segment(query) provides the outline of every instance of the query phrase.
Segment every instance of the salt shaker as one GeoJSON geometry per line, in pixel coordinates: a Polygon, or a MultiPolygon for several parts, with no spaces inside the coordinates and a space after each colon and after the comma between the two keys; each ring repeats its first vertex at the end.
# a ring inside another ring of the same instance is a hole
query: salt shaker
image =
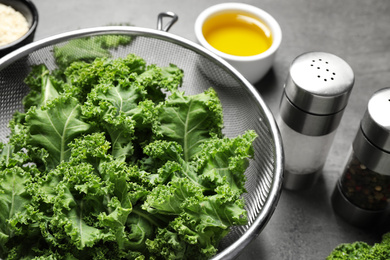
{"type": "Polygon", "coordinates": [[[336,55],[324,52],[307,52],[294,59],[290,67],[280,104],[280,112],[277,120],[283,141],[285,156],[285,171],[284,188],[291,190],[300,190],[312,187],[324,165],[337,129],[348,101],[354,82],[354,74],[352,68],[342,59],[336,55]]]}
{"type": "Polygon", "coordinates": [[[367,109],[361,121],[360,126],[351,147],[348,158],[340,178],[332,195],[332,204],[335,211],[343,218],[355,226],[368,227],[378,224],[385,216],[390,200],[390,88],[386,88],[378,91],[373,94],[368,103],[367,109]]]}

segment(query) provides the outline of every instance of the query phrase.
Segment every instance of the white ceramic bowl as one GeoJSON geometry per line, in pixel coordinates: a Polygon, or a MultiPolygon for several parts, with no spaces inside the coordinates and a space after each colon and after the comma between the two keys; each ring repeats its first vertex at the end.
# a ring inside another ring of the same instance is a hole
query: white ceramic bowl
{"type": "Polygon", "coordinates": [[[282,32],[279,24],[272,16],[263,10],[254,6],[242,3],[222,3],[210,7],[201,12],[197,18],[195,24],[195,34],[198,41],[201,45],[224,59],[239,71],[249,82],[253,84],[259,81],[269,70],[272,67],[276,53],[282,41],[282,32]],[[227,54],[218,50],[209,44],[202,33],[202,29],[205,22],[211,17],[219,14],[235,12],[235,11],[250,14],[265,23],[271,31],[273,39],[272,44],[265,52],[251,56],[238,56],[227,54]]]}

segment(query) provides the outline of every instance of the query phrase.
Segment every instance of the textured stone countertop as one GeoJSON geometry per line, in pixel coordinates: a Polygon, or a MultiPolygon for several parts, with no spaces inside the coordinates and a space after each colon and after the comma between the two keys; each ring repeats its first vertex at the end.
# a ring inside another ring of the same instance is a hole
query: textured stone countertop
{"type": "MultiPolygon", "coordinates": [[[[276,116],[280,99],[290,63],[296,56],[309,51],[324,51],[338,55],[351,65],[355,74],[355,84],[322,174],[315,186],[308,190],[300,192],[294,192],[283,190],[277,207],[272,217],[262,232],[242,253],[237,259],[324,259],[338,244],[360,240],[370,243],[379,242],[382,233],[390,229],[368,230],[353,227],[336,216],[331,208],[330,197],[336,182],[340,175],[352,141],[358,128],[369,98],[377,90],[390,86],[390,0],[326,0],[322,1],[302,0],[246,0],[242,2],[257,6],[272,14],[280,23],[283,33],[283,40],[272,70],[255,87],[276,116]]],[[[138,27],[157,28],[157,14],[164,11],[172,11],[179,15],[179,20],[169,31],[174,34],[195,41],[193,26],[197,15],[204,9],[211,5],[223,2],[219,0],[185,0],[181,1],[167,0],[115,0],[111,1],[97,0],[69,0],[63,1],[33,0],[39,10],[40,18],[35,40],[75,29],[119,23],[129,23],[138,27]]]]}

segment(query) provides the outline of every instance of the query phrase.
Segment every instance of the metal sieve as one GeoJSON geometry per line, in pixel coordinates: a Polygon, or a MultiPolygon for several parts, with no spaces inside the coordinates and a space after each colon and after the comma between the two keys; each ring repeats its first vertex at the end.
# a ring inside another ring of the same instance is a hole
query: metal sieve
{"type": "Polygon", "coordinates": [[[166,66],[171,63],[176,65],[184,71],[184,79],[182,89],[187,94],[196,94],[202,92],[212,86],[217,92],[223,107],[225,125],[223,132],[228,137],[235,137],[250,129],[255,130],[259,136],[254,143],[255,154],[246,172],[247,180],[246,184],[247,192],[244,196],[248,215],[248,225],[233,227],[227,236],[220,242],[219,253],[212,259],[234,259],[246,245],[256,238],[272,216],[280,196],[283,173],[283,152],[281,140],[278,129],[272,114],[259,94],[251,84],[229,64],[209,51],[190,41],[163,31],[159,19],[158,30],[128,26],[111,26],[83,29],[61,34],[37,41],[23,47],[0,59],[0,140],[4,142],[9,134],[8,123],[15,111],[22,110],[22,98],[27,94],[29,90],[24,81],[29,72],[32,65],[44,63],[51,70],[57,68],[53,55],[53,47],[77,38],[101,35],[130,35],[133,39],[130,45],[120,47],[112,51],[112,58],[125,57],[128,53],[133,53],[143,58],[149,64],[155,64],[159,66],[166,66]]]}

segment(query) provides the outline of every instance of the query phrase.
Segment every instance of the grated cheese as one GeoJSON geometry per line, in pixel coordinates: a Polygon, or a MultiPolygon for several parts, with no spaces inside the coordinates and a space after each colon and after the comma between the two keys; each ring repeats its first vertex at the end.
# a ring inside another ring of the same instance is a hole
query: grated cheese
{"type": "Polygon", "coordinates": [[[11,7],[0,3],[0,46],[6,45],[22,37],[29,30],[29,26],[27,21],[25,17],[19,12],[15,10],[11,7]]]}

